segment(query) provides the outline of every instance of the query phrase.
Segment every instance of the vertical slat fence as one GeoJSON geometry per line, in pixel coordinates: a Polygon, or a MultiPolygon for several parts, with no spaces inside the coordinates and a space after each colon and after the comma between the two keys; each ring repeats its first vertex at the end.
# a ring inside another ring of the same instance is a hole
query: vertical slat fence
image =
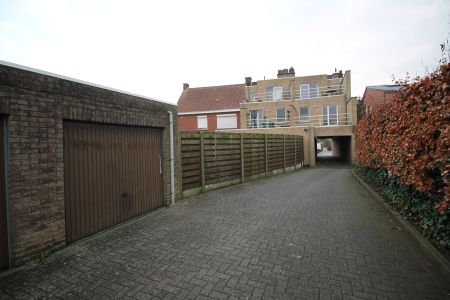
{"type": "Polygon", "coordinates": [[[183,191],[194,191],[193,194],[212,189],[287,171],[296,169],[303,166],[303,136],[281,135],[247,134],[243,133],[202,133],[182,133],[180,138],[181,150],[181,161],[182,187],[183,191]]]}

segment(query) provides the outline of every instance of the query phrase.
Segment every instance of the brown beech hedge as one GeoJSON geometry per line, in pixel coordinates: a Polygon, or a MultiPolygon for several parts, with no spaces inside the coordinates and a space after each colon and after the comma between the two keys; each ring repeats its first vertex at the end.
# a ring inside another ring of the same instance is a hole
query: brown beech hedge
{"type": "Polygon", "coordinates": [[[397,82],[401,85],[400,92],[388,103],[380,106],[362,118],[357,127],[357,156],[359,163],[368,168],[379,169],[386,169],[389,175],[397,179],[401,184],[414,187],[417,191],[429,195],[437,196],[439,200],[435,207],[439,213],[446,213],[450,206],[450,191],[449,187],[450,173],[450,86],[450,63],[445,63],[438,70],[428,76],[397,82]]]}

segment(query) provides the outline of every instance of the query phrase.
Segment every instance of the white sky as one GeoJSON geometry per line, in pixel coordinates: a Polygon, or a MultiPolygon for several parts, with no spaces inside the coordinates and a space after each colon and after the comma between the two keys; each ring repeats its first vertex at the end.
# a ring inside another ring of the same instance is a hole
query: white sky
{"type": "Polygon", "coordinates": [[[333,73],[334,69],[352,70],[352,96],[362,96],[366,85],[392,84],[392,74],[403,79],[408,71],[412,75],[423,75],[427,69],[435,69],[441,56],[439,45],[450,36],[450,0],[406,0],[274,1],[234,1],[160,0],[154,1],[72,0],[0,0],[0,60],[7,61],[154,98],[176,103],[182,91],[182,83],[187,82],[192,87],[244,83],[244,77],[250,76],[254,79],[275,78],[278,69],[294,67],[298,76],[333,73]]]}

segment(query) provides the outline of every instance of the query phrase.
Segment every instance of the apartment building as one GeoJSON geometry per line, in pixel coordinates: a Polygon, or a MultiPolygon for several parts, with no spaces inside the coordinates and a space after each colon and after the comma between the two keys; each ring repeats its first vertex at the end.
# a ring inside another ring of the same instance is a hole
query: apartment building
{"type": "Polygon", "coordinates": [[[315,146],[317,138],[331,138],[334,145],[333,155],[337,155],[348,161],[354,160],[354,127],[356,123],[356,98],[351,98],[351,71],[336,71],[329,75],[296,76],[294,68],[286,69],[278,70],[277,78],[252,81],[251,77],[245,77],[245,100],[241,104],[240,125],[241,129],[254,132],[297,134],[304,136],[311,141],[304,146],[308,148],[310,165],[315,166],[315,146]]]}

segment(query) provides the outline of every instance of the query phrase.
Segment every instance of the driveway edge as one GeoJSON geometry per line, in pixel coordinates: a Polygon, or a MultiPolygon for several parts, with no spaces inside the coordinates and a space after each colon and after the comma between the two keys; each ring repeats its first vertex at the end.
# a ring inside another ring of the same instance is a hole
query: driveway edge
{"type": "Polygon", "coordinates": [[[427,239],[411,224],[398,213],[392,210],[383,197],[380,195],[368,184],[352,169],[352,175],[369,193],[372,196],[389,212],[392,217],[396,219],[406,233],[414,238],[417,242],[420,247],[436,265],[444,276],[450,280],[450,263],[435,247],[431,242],[427,239]]]}

